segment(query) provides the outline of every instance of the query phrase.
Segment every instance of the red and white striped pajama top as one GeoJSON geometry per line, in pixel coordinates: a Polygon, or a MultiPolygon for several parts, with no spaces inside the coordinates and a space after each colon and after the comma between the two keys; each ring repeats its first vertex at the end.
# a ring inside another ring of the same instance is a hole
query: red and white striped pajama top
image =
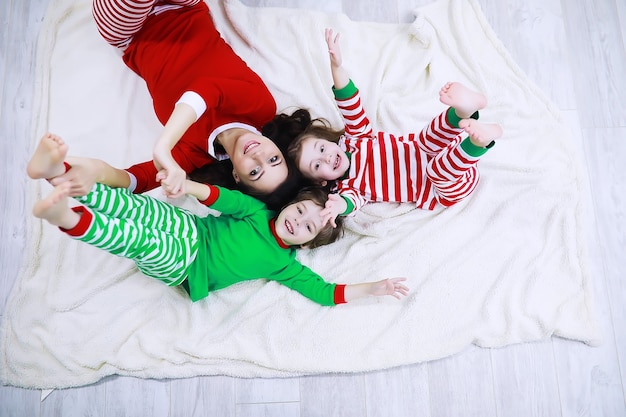
{"type": "Polygon", "coordinates": [[[362,105],[359,91],[351,81],[345,88],[335,91],[336,102],[344,120],[345,134],[339,141],[339,146],[350,155],[350,167],[346,176],[337,181],[336,191],[354,205],[354,211],[359,209],[367,202],[415,202],[418,208],[433,210],[439,203],[445,206],[449,206],[470,194],[477,184],[479,177],[476,165],[479,158],[468,155],[459,145],[467,135],[451,122],[448,109],[433,119],[421,132],[398,136],[384,132],[374,132],[362,105]]]}

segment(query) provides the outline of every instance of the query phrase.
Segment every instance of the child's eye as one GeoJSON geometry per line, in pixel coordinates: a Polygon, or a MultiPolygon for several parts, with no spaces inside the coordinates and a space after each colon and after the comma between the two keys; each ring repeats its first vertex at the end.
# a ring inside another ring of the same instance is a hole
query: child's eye
{"type": "Polygon", "coordinates": [[[256,168],[251,171],[250,172],[250,176],[256,176],[258,174],[259,170],[259,168],[256,168]]]}
{"type": "Polygon", "coordinates": [[[308,232],[313,233],[313,229],[311,225],[309,224],[307,224],[306,227],[308,231],[308,232]]]}
{"type": "Polygon", "coordinates": [[[325,148],[324,144],[323,146],[322,144],[320,147],[320,152],[323,153],[325,148]]]}
{"type": "Polygon", "coordinates": [[[314,165],[314,169],[317,170],[319,169],[320,165],[321,164],[317,163],[314,165]]]}
{"type": "Polygon", "coordinates": [[[297,207],[297,211],[300,215],[301,214],[303,213],[301,208],[299,207],[297,207]]]}
{"type": "Polygon", "coordinates": [[[269,159],[269,163],[272,164],[278,161],[279,157],[278,156],[274,156],[269,159]]]}

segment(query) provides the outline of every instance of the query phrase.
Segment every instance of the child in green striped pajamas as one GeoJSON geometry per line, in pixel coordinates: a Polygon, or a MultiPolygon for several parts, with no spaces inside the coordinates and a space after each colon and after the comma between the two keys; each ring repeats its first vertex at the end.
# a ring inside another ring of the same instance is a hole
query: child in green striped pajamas
{"type": "MultiPolygon", "coordinates": [[[[133,260],[141,272],[170,286],[183,285],[194,302],[204,298],[211,292],[242,281],[262,278],[279,282],[322,305],[335,305],[370,295],[400,298],[408,293],[404,278],[394,278],[358,284],[338,284],[326,282],[317,274],[296,260],[296,248],[317,246],[333,242],[341,233],[330,225],[323,225],[320,214],[328,197],[321,189],[307,189],[276,215],[261,202],[240,192],[186,180],[184,192],[195,197],[202,203],[220,212],[220,216],[199,217],[187,211],[146,195],[134,194],[123,188],[114,188],[97,183],[87,195],[75,198],[83,204],[72,208],[67,204],[71,183],[65,182],[56,186],[50,195],[34,204],[33,214],[56,226],[72,237],[110,252],[133,260]]],[[[42,138],[27,167],[28,175],[34,179],[50,179],[63,174],[71,168],[65,161],[68,147],[57,135],[46,134],[42,138]]],[[[165,172],[160,172],[158,178],[166,178],[165,172]]]]}

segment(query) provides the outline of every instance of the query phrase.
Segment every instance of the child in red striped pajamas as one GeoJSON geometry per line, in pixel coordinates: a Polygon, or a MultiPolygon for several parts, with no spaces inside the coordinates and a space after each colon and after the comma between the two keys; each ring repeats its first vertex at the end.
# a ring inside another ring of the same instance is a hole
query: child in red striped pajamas
{"type": "Polygon", "coordinates": [[[325,186],[328,182],[336,181],[336,194],[331,194],[322,214],[326,221],[334,222],[337,216],[350,214],[361,208],[367,201],[414,202],[421,209],[433,210],[438,204],[448,207],[468,196],[475,188],[479,179],[477,162],[503,133],[498,124],[486,124],[478,122],[478,111],[487,105],[485,95],[473,91],[459,83],[446,83],[440,91],[440,101],[450,107],[436,117],[418,134],[398,136],[383,132],[374,132],[361,104],[359,92],[343,67],[338,34],[327,28],[325,34],[328,48],[334,85],[333,90],[338,107],[344,120],[344,132],[335,132],[323,126],[313,125],[292,142],[289,149],[289,154],[305,177],[314,182],[325,186]]]}

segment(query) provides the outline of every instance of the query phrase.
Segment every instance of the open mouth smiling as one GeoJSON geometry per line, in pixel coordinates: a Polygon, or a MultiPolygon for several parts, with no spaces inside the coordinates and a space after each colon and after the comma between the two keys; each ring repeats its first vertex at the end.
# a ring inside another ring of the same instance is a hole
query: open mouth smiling
{"type": "Polygon", "coordinates": [[[289,220],[285,220],[284,224],[286,229],[288,232],[289,233],[293,235],[294,233],[294,231],[293,226],[289,220]]]}
{"type": "Polygon", "coordinates": [[[252,140],[245,144],[243,149],[243,153],[246,154],[252,149],[260,145],[260,143],[256,141],[252,140]]]}
{"type": "Polygon", "coordinates": [[[333,170],[335,170],[339,167],[341,159],[340,155],[337,155],[334,162],[333,166],[333,170]]]}

